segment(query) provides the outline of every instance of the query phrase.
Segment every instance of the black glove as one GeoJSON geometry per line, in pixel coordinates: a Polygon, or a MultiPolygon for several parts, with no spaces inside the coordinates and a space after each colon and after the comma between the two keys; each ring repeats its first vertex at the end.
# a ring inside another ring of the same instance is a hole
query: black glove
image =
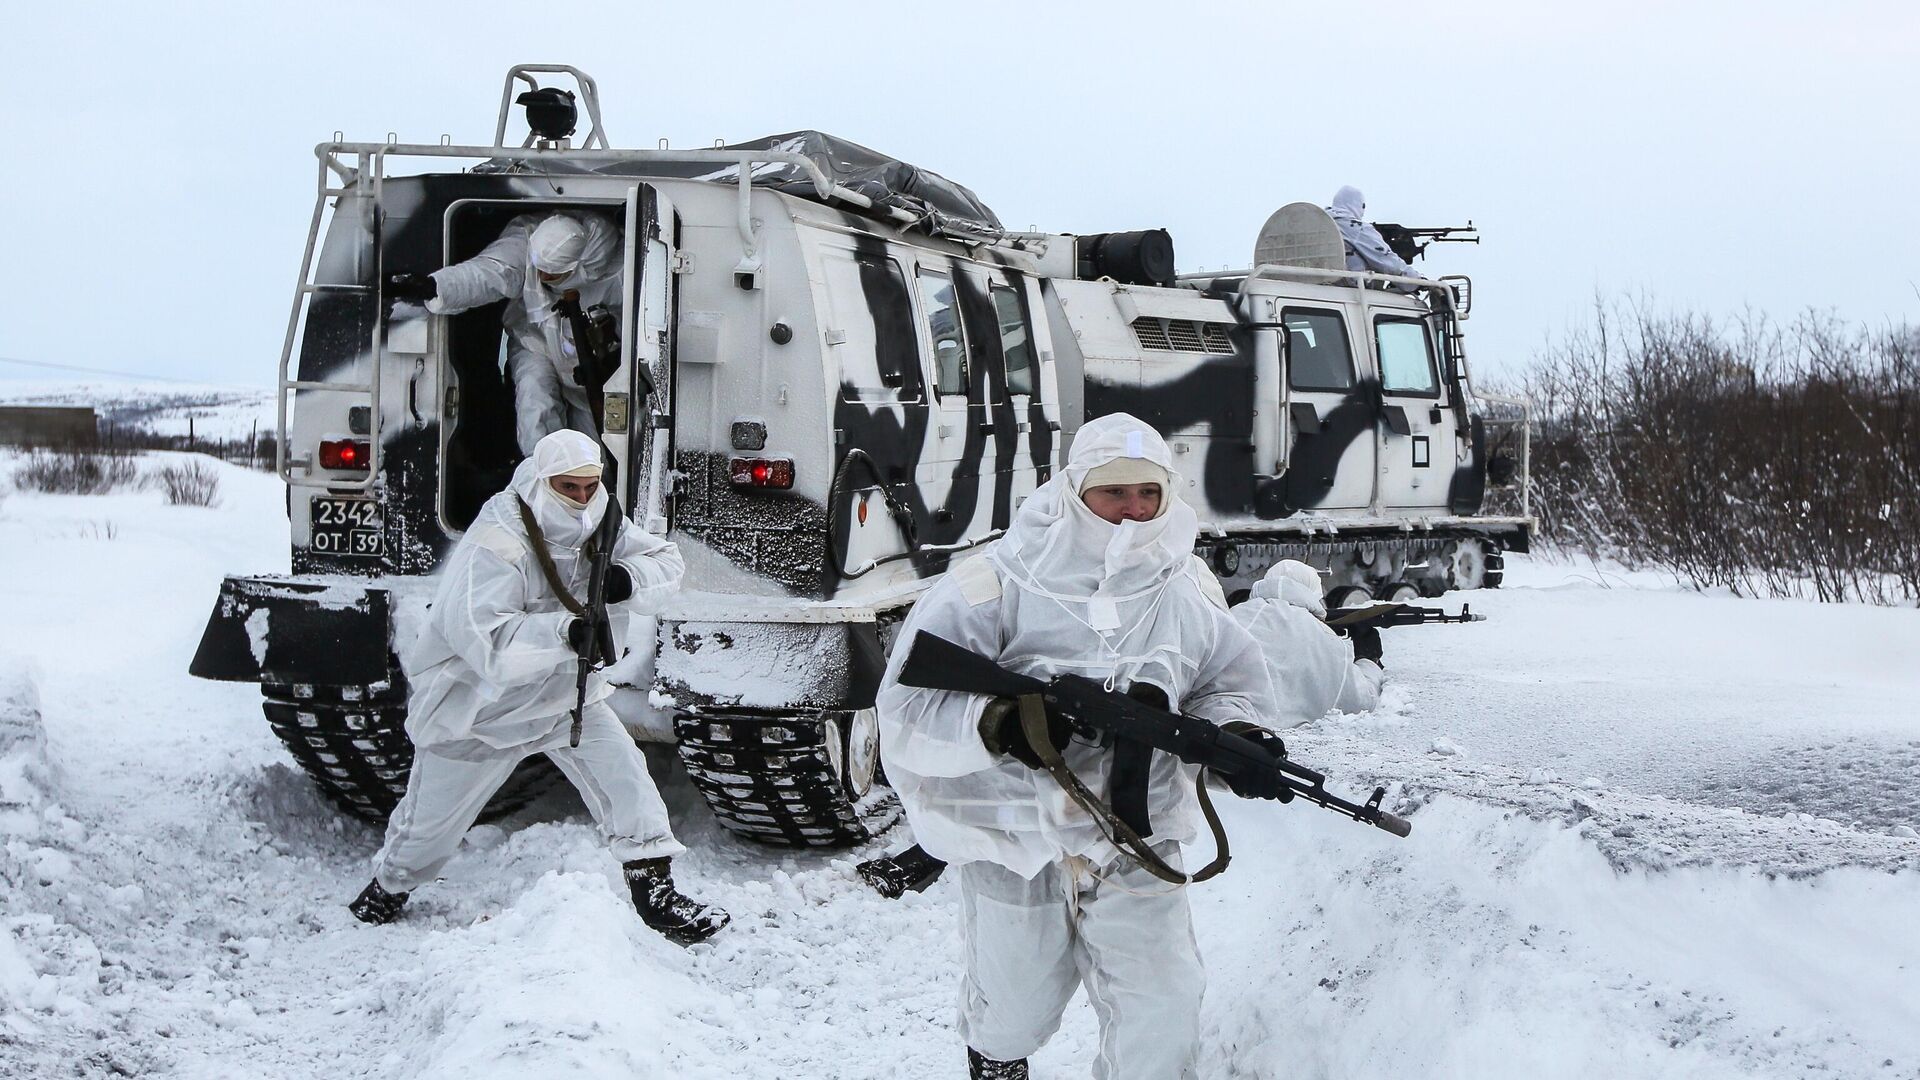
{"type": "MultiPolygon", "coordinates": [[[[1242,798],[1273,799],[1284,803],[1292,801],[1294,794],[1290,787],[1284,783],[1277,770],[1272,772],[1256,772],[1237,777],[1227,776],[1222,777],[1231,791],[1242,798]]],[[[1250,723],[1234,722],[1223,726],[1223,730],[1247,739],[1274,756],[1276,760],[1286,758],[1285,742],[1278,734],[1250,723]]]]}
{"type": "Polygon", "coordinates": [[[597,622],[589,624],[588,619],[577,617],[568,622],[566,637],[569,644],[577,654],[590,659],[597,659],[602,666],[617,660],[611,623],[604,615],[597,622]],[[597,657],[589,657],[587,650],[591,642],[597,651],[597,657]]]}
{"type": "Polygon", "coordinates": [[[422,303],[437,296],[437,284],[431,274],[397,273],[389,276],[386,283],[386,293],[391,299],[422,303]]]}
{"type": "Polygon", "coordinates": [[[1130,685],[1126,692],[1127,696],[1134,700],[1164,711],[1173,711],[1167,692],[1158,686],[1147,682],[1137,682],[1130,685]]]}
{"type": "Polygon", "coordinates": [[[1348,628],[1347,635],[1352,644],[1355,660],[1370,660],[1382,666],[1382,643],[1378,627],[1363,624],[1348,628]]]}
{"type": "Polygon", "coordinates": [[[609,565],[606,583],[606,602],[615,604],[624,602],[631,598],[634,592],[633,578],[626,568],[617,564],[609,565]]]}
{"type": "MultiPolygon", "coordinates": [[[[993,753],[1009,755],[1034,769],[1045,768],[1039,754],[1028,739],[1022,723],[1017,698],[995,697],[987,704],[979,722],[979,731],[984,744],[993,753]]],[[[1056,751],[1063,749],[1071,739],[1070,725],[1050,708],[1047,712],[1047,732],[1049,740],[1056,751]]]]}

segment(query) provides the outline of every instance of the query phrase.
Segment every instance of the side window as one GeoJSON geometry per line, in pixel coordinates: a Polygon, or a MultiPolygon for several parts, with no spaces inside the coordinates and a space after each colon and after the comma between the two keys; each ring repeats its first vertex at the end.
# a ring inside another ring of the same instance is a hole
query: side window
{"type": "Polygon", "coordinates": [[[1288,308],[1283,311],[1282,321],[1288,334],[1289,381],[1292,388],[1298,390],[1347,390],[1353,385],[1354,379],[1350,347],[1343,316],[1338,311],[1288,308]]]}
{"type": "Polygon", "coordinates": [[[894,259],[883,257],[857,256],[856,260],[862,288],[874,320],[876,365],[884,385],[893,389],[908,386],[907,372],[914,372],[912,397],[918,397],[920,360],[918,334],[915,328],[906,273],[894,259]]]}
{"type": "Polygon", "coordinates": [[[990,289],[997,320],[1005,364],[1007,393],[1011,395],[1032,395],[1036,383],[1033,350],[1029,330],[1022,314],[1019,298],[1013,289],[995,283],[990,289]]]}
{"type": "Polygon", "coordinates": [[[1429,340],[1424,323],[1416,319],[1382,317],[1376,320],[1375,332],[1384,392],[1438,397],[1438,387],[1429,340]]]}
{"type": "Polygon", "coordinates": [[[967,387],[966,349],[952,282],[946,275],[922,271],[919,277],[919,284],[933,348],[936,390],[942,395],[965,394],[967,387]]]}

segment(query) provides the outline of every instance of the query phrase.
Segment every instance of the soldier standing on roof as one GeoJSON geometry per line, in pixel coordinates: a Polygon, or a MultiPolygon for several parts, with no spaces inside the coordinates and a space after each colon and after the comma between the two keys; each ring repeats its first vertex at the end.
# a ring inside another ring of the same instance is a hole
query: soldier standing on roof
{"type": "Polygon", "coordinates": [[[573,377],[579,361],[570,326],[554,305],[569,291],[577,292],[582,309],[600,305],[616,311],[622,304],[621,230],[592,214],[525,214],[512,218],[499,237],[473,258],[428,274],[394,274],[388,279],[387,294],[394,299],[423,303],[433,314],[454,314],[504,299],[509,301],[503,322],[509,335],[508,364],[514,386],[517,442],[522,455],[530,455],[541,437],[561,429],[596,432],[586,394],[573,377]]]}
{"type": "Polygon", "coordinates": [[[1360,190],[1351,186],[1343,186],[1336,193],[1328,210],[1338,226],[1345,244],[1347,269],[1376,272],[1401,276],[1425,278],[1392,250],[1376,229],[1362,219],[1366,206],[1364,196],[1360,190]]]}

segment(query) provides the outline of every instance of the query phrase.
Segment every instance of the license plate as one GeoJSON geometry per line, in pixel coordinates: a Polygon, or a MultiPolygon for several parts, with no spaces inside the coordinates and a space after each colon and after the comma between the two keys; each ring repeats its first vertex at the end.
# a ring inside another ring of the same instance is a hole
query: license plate
{"type": "Polygon", "coordinates": [[[379,507],[372,500],[323,497],[316,496],[311,499],[310,533],[310,549],[315,552],[350,556],[379,557],[384,555],[384,535],[379,507]]]}

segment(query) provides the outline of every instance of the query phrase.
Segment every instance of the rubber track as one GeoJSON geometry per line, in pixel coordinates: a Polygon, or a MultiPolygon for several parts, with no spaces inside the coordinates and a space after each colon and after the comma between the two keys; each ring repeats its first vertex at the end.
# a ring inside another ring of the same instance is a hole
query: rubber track
{"type": "Polygon", "coordinates": [[[681,715],[674,720],[679,752],[691,780],[724,826],[745,838],[774,845],[796,847],[843,847],[865,842],[893,825],[902,813],[896,796],[878,783],[858,802],[849,795],[834,768],[824,741],[830,728],[825,722],[805,717],[722,714],[681,715]]]}
{"type": "MultiPolygon", "coordinates": [[[[332,686],[300,687],[311,696],[296,695],[294,686],[264,685],[263,710],[275,733],[303,769],[333,803],[351,815],[376,824],[384,823],[405,792],[414,748],[404,730],[406,711],[404,691],[332,686]]],[[[521,765],[492,799],[478,820],[490,820],[521,808],[546,787],[555,771],[537,754],[521,765]]]]}

